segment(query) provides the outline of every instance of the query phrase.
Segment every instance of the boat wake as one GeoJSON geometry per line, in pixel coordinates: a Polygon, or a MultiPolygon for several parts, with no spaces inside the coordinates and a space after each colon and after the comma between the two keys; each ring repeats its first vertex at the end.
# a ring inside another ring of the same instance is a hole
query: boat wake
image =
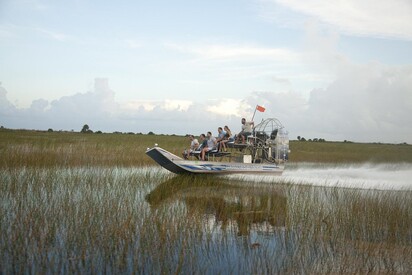
{"type": "Polygon", "coordinates": [[[269,183],[274,182],[285,182],[295,184],[302,184],[318,186],[340,187],[351,188],[389,190],[412,190],[412,164],[362,164],[342,165],[344,166],[322,164],[306,163],[299,163],[286,168],[282,176],[278,177],[268,176],[241,176],[245,180],[256,181],[269,183]]]}

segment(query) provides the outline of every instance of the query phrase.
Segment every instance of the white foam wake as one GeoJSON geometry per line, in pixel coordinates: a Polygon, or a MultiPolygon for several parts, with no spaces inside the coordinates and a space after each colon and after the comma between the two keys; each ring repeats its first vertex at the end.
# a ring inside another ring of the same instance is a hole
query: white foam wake
{"type": "Polygon", "coordinates": [[[286,167],[283,175],[279,177],[267,176],[250,176],[242,177],[247,180],[270,182],[289,182],[293,184],[306,184],[318,186],[332,186],[354,188],[388,190],[412,190],[412,164],[363,164],[341,165],[343,166],[320,164],[303,163],[294,165],[290,168],[286,167]]]}

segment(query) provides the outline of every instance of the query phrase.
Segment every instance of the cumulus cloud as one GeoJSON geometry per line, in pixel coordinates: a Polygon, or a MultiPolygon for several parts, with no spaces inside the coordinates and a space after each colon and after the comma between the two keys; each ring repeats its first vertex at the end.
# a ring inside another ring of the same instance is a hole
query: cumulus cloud
{"type": "Polygon", "coordinates": [[[7,99],[7,91],[2,85],[0,81],[0,114],[2,114],[2,116],[6,116],[14,113],[16,110],[15,106],[7,99]]]}
{"type": "Polygon", "coordinates": [[[44,112],[47,107],[49,106],[49,102],[47,100],[43,99],[38,99],[33,101],[29,109],[35,113],[39,113],[44,112]]]}
{"type": "Polygon", "coordinates": [[[340,139],[351,138],[363,141],[386,141],[399,142],[412,140],[412,131],[409,126],[412,122],[410,114],[412,110],[412,96],[410,89],[412,82],[412,67],[396,68],[386,67],[379,64],[368,64],[366,65],[353,65],[348,68],[347,73],[341,75],[325,89],[314,89],[311,94],[305,114],[307,118],[307,125],[328,136],[334,136],[340,139]]]}
{"type": "Polygon", "coordinates": [[[80,124],[90,120],[104,121],[111,116],[111,114],[117,110],[118,106],[114,99],[114,93],[108,86],[107,79],[96,79],[94,90],[86,93],[80,93],[70,96],[65,96],[57,100],[50,102],[44,99],[40,99],[34,100],[29,109],[18,109],[6,100],[5,92],[2,92],[4,101],[9,103],[7,105],[2,104],[0,111],[4,112],[9,110],[3,118],[6,124],[10,124],[10,127],[17,128],[32,128],[45,129],[53,127],[59,129],[74,129],[78,128],[80,124]]]}
{"type": "Polygon", "coordinates": [[[210,104],[206,107],[206,111],[208,111],[208,113],[213,113],[224,116],[228,116],[232,115],[237,116],[242,116],[243,114],[243,110],[242,106],[243,100],[241,99],[221,98],[223,99],[219,99],[211,101],[210,100],[210,104]]]}
{"type": "Polygon", "coordinates": [[[51,112],[65,113],[69,113],[74,116],[79,116],[98,117],[104,114],[109,114],[117,110],[118,107],[114,99],[115,93],[109,88],[108,83],[108,79],[100,78],[95,80],[95,84],[94,91],[90,91],[86,93],[78,93],[74,95],[70,96],[66,96],[59,99],[51,102],[51,112]]]}
{"type": "Polygon", "coordinates": [[[298,135],[308,138],[324,138],[328,140],[351,140],[365,142],[389,142],[398,143],[405,142],[412,143],[412,116],[412,94],[409,89],[412,85],[412,66],[398,67],[390,67],[380,64],[372,63],[362,65],[348,64],[344,73],[339,74],[336,80],[325,88],[318,88],[311,90],[308,100],[301,94],[292,91],[278,92],[255,92],[247,99],[247,103],[259,102],[266,107],[267,115],[279,118],[288,128],[293,139],[298,135]]]}
{"type": "Polygon", "coordinates": [[[299,135],[311,138],[325,138],[329,140],[344,140],[388,142],[412,142],[412,129],[408,126],[412,125],[412,94],[409,89],[412,85],[412,66],[390,66],[375,62],[370,62],[363,64],[356,64],[336,50],[339,40],[335,33],[327,34],[320,34],[316,25],[311,24],[307,25],[306,49],[305,62],[315,68],[317,72],[328,71],[332,79],[326,87],[314,87],[307,96],[292,90],[272,92],[259,92],[254,94],[248,99],[250,103],[260,101],[273,115],[278,117],[289,127],[292,137],[299,135]]]}
{"type": "Polygon", "coordinates": [[[92,91],[66,96],[50,102],[44,99],[34,100],[28,109],[19,109],[7,100],[7,91],[0,85],[0,101],[1,125],[11,128],[37,129],[44,130],[48,128],[79,131],[84,124],[88,124],[92,130],[101,130],[107,132],[117,131],[128,132],[141,132],[145,133],[152,131],[156,133],[185,134],[190,132],[199,134],[208,131],[213,131],[224,124],[235,120],[238,125],[238,119],[233,116],[233,106],[228,108],[226,112],[216,112],[208,107],[218,103],[218,100],[211,100],[207,102],[197,102],[186,100],[165,99],[157,101],[137,100],[124,103],[120,103],[115,100],[115,93],[109,88],[108,79],[98,78],[92,91]]]}
{"type": "Polygon", "coordinates": [[[161,101],[153,100],[135,100],[124,103],[121,108],[125,111],[132,111],[137,109],[141,109],[147,111],[152,111],[156,108],[160,106],[162,106],[160,108],[171,111],[187,111],[189,108],[193,103],[193,101],[187,100],[182,100],[166,99],[161,101]]]}
{"type": "MultiPolygon", "coordinates": [[[[374,62],[363,64],[354,63],[336,50],[339,43],[339,36],[335,33],[326,34],[319,32],[317,24],[306,25],[305,52],[294,56],[300,56],[301,61],[315,68],[313,75],[306,75],[311,79],[318,77],[320,72],[328,72],[329,85],[321,87],[314,86],[309,93],[293,90],[293,78],[284,78],[273,71],[271,80],[285,84],[278,90],[259,92],[251,92],[249,96],[238,98],[223,97],[199,102],[195,99],[181,100],[170,98],[159,100],[148,100],[140,98],[124,103],[116,102],[115,93],[109,86],[108,80],[103,78],[96,79],[94,88],[90,91],[66,96],[50,102],[44,99],[36,99],[28,109],[17,109],[7,98],[7,92],[0,84],[0,125],[12,128],[20,128],[80,130],[83,124],[87,124],[94,130],[132,132],[148,132],[176,134],[215,132],[218,126],[229,125],[235,133],[239,131],[239,117],[251,118],[256,104],[266,106],[266,113],[256,115],[256,122],[265,117],[277,117],[289,129],[292,139],[299,135],[309,138],[324,138],[328,140],[344,140],[412,143],[412,117],[412,94],[409,89],[412,85],[412,66],[389,66],[374,62]]],[[[231,48],[206,46],[189,50],[193,54],[202,58],[237,59],[270,55],[276,56],[276,51],[248,47],[235,50],[231,48]]]]}
{"type": "Polygon", "coordinates": [[[229,125],[235,133],[240,129],[240,117],[250,118],[257,104],[265,106],[266,112],[257,114],[254,121],[259,122],[262,118],[273,117],[279,118],[289,131],[292,139],[298,135],[310,138],[325,138],[329,140],[343,140],[389,142],[405,142],[412,143],[412,117],[412,95],[409,90],[412,85],[412,67],[390,67],[375,63],[361,65],[347,64],[346,70],[341,70],[334,81],[325,88],[316,88],[311,91],[309,98],[296,91],[264,92],[254,92],[244,99],[212,99],[205,102],[171,100],[149,101],[139,101],[123,104],[116,102],[114,93],[109,87],[107,79],[97,79],[93,91],[63,97],[50,103],[43,99],[34,100],[29,109],[18,109],[7,100],[5,88],[0,87],[0,102],[1,124],[6,127],[15,128],[80,130],[83,124],[88,124],[92,130],[132,132],[146,132],[184,134],[188,133],[199,134],[208,131],[216,132],[218,126],[229,125]]]}
{"type": "MultiPolygon", "coordinates": [[[[308,1],[290,0],[272,0],[267,2],[276,4],[269,7],[271,9],[277,9],[281,6],[316,19],[325,24],[329,25],[343,33],[360,36],[383,37],[396,38],[408,40],[412,40],[412,20],[410,20],[412,12],[412,3],[408,0],[384,1],[377,1],[371,0],[359,1],[355,0],[337,1],[307,0],[308,1]]],[[[282,17],[290,17],[290,13],[283,12],[282,17]]],[[[290,19],[285,20],[290,22],[290,19]]]]}

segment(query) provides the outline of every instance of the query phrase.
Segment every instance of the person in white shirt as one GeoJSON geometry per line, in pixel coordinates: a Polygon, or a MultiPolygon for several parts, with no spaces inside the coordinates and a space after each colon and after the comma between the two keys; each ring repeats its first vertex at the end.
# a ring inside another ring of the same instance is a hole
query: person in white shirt
{"type": "Polygon", "coordinates": [[[184,150],[182,154],[184,159],[188,159],[188,155],[189,156],[191,152],[195,151],[199,146],[199,142],[198,141],[193,135],[188,135],[190,142],[191,140],[190,147],[190,148],[184,150]]]}
{"type": "Polygon", "coordinates": [[[242,130],[238,135],[238,142],[240,138],[241,139],[241,143],[245,143],[248,136],[250,136],[252,133],[254,125],[254,122],[252,121],[246,121],[245,117],[244,119],[243,117],[241,121],[242,125],[242,130]]]}

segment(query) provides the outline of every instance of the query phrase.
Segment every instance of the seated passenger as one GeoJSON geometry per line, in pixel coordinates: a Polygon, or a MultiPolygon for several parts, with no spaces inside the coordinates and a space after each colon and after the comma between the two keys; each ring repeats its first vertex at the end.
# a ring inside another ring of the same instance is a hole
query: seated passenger
{"type": "Polygon", "coordinates": [[[223,140],[220,141],[220,146],[221,150],[226,151],[227,151],[226,143],[234,141],[234,137],[232,137],[232,134],[230,128],[228,126],[224,126],[224,130],[226,133],[226,134],[223,140]]]}
{"type": "Polygon", "coordinates": [[[244,119],[243,117],[241,121],[242,125],[242,130],[238,135],[238,142],[245,143],[246,143],[247,137],[251,135],[253,130],[254,122],[252,121],[246,121],[245,117],[244,119]]]}
{"type": "Polygon", "coordinates": [[[192,135],[189,135],[188,137],[191,143],[189,148],[184,150],[182,154],[184,159],[188,159],[188,156],[199,147],[199,143],[197,139],[192,135]]]}
{"type": "Polygon", "coordinates": [[[219,127],[218,130],[218,136],[216,140],[218,145],[218,147],[217,145],[219,152],[221,149],[221,143],[226,137],[226,131],[223,130],[222,127],[219,127]]]}
{"type": "Polygon", "coordinates": [[[196,151],[200,151],[204,148],[207,147],[207,141],[206,136],[205,134],[201,134],[200,137],[200,144],[198,148],[197,147],[196,151]]]}
{"type": "Polygon", "coordinates": [[[212,136],[211,132],[207,132],[207,137],[206,142],[208,144],[204,147],[202,147],[201,156],[201,160],[205,161],[205,156],[206,152],[208,152],[214,149],[216,149],[217,142],[215,137],[212,136]]]}

